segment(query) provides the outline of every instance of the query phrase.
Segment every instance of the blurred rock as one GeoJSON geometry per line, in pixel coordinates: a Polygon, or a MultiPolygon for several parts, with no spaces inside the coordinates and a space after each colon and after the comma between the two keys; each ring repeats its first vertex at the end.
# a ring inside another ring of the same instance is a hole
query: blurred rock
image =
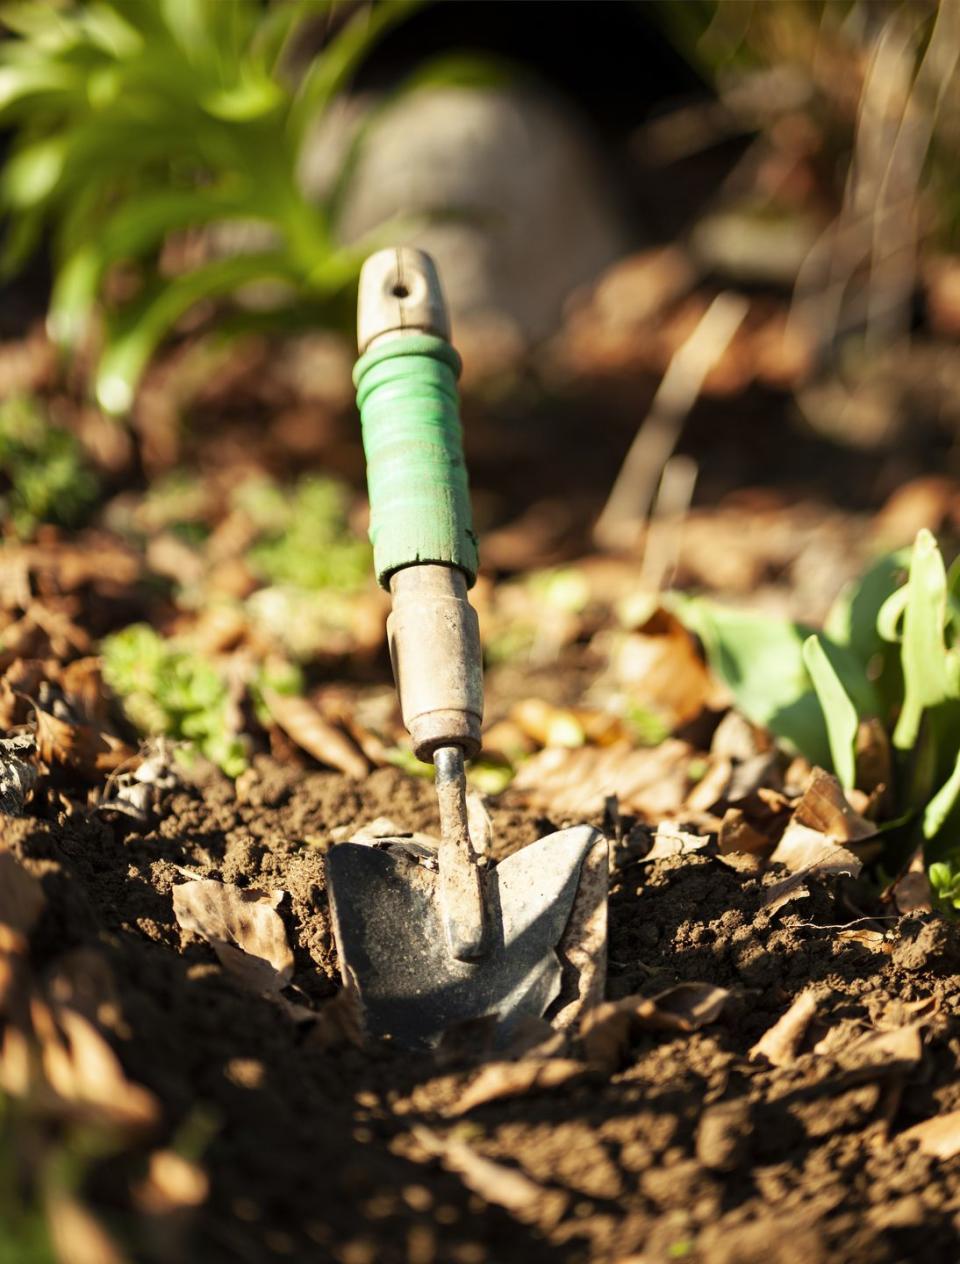
{"type": "MultiPolygon", "coordinates": [[[[452,313],[455,339],[466,359],[472,357],[471,336],[476,329],[485,365],[517,354],[525,344],[545,338],[559,326],[564,302],[575,288],[596,278],[625,248],[625,235],[610,183],[577,119],[563,104],[547,94],[524,87],[479,88],[446,87],[417,90],[402,98],[371,127],[344,200],[340,230],[346,241],[354,241],[397,216],[420,221],[400,236],[429,251],[437,260],[452,313]]],[[[301,169],[304,188],[319,200],[340,170],[345,150],[357,124],[374,102],[354,100],[320,120],[304,146],[301,169]]]]}

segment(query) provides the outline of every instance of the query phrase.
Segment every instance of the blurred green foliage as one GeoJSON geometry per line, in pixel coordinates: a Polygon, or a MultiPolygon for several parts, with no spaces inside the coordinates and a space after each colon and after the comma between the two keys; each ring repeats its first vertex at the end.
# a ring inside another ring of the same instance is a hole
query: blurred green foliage
{"type": "Polygon", "coordinates": [[[246,766],[246,745],[227,722],[228,685],[212,662],[188,648],[164,638],[147,625],[137,623],[107,638],[101,646],[104,680],[122,699],[127,717],[140,732],[187,741],[230,776],[237,776],[246,766]]]}
{"type": "Polygon", "coordinates": [[[672,599],[680,616],[701,638],[713,671],[727,684],[746,717],[767,728],[789,749],[835,772],[846,790],[858,786],[857,746],[862,720],[880,720],[892,750],[894,820],[887,828],[889,860],[897,861],[892,852],[921,843],[930,864],[931,883],[960,909],[960,561],[947,571],[937,543],[930,531],[921,530],[909,555],[898,553],[882,558],[840,596],[820,633],[768,616],[724,609],[702,599],[677,596],[672,599]]]}
{"type": "Polygon", "coordinates": [[[291,490],[265,479],[251,480],[240,487],[235,496],[235,504],[248,515],[259,530],[260,536],[248,554],[248,562],[255,573],[268,583],[291,585],[311,591],[332,589],[344,593],[356,592],[368,583],[372,568],[372,551],[367,541],[353,531],[348,523],[349,491],[333,479],[309,476],[304,478],[291,490]]]}
{"type": "Polygon", "coordinates": [[[74,527],[96,501],[99,489],[98,479],[86,459],[79,443],[72,433],[51,423],[39,402],[27,396],[14,396],[0,403],[0,472],[6,485],[0,493],[0,517],[11,522],[19,536],[30,537],[42,521],[74,527]]]}
{"type": "Polygon", "coordinates": [[[338,25],[337,0],[77,0],[13,0],[0,6],[0,22],[8,33],[0,45],[0,125],[15,128],[14,142],[0,178],[0,208],[8,219],[1,263],[7,275],[19,269],[48,233],[52,238],[55,278],[48,323],[57,342],[72,349],[86,333],[98,301],[107,315],[95,384],[98,401],[111,412],[128,410],[141,373],[160,341],[196,305],[235,293],[252,283],[282,283],[288,307],[304,319],[329,320],[330,304],[352,283],[370,242],[343,249],[337,242],[337,212],[343,190],[336,180],[325,205],[309,203],[298,184],[297,165],[307,129],[332,102],[375,39],[420,0],[384,0],[354,9],[338,25]],[[225,221],[245,226],[251,248],[238,253],[187,252],[174,270],[161,254],[172,233],[188,234],[225,221]],[[335,20],[336,32],[297,80],[286,74],[288,52],[310,22],[335,20]],[[122,265],[125,283],[110,285],[122,265]]]}

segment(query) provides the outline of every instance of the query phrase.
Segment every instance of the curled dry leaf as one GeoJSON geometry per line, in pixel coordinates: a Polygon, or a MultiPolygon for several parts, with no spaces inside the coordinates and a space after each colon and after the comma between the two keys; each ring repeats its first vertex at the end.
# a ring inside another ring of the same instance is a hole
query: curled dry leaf
{"type": "Polygon", "coordinates": [[[471,1191],[487,1201],[503,1207],[523,1223],[534,1223],[542,1227],[549,1227],[559,1222],[566,1210],[569,1199],[566,1191],[544,1188],[518,1170],[485,1158],[464,1142],[453,1137],[443,1137],[420,1124],[413,1128],[413,1136],[427,1152],[439,1158],[445,1168],[458,1174],[471,1191]]]}
{"type": "Polygon", "coordinates": [[[83,724],[73,724],[39,708],[36,712],[36,739],[39,758],[48,767],[60,766],[68,768],[87,778],[95,778],[100,774],[114,772],[136,758],[136,752],[119,739],[110,734],[83,724]]]}
{"type": "Polygon", "coordinates": [[[637,630],[616,638],[611,648],[609,672],[620,691],[628,691],[634,703],[654,709],[673,728],[693,720],[703,709],[719,698],[717,685],[697,649],[694,639],[675,615],[660,607],[637,630]]]}
{"type": "Polygon", "coordinates": [[[452,1107],[446,1113],[451,1116],[463,1115],[479,1106],[495,1101],[555,1089],[583,1075],[588,1069],[583,1062],[564,1058],[529,1058],[514,1062],[494,1062],[485,1066],[452,1107]]]}
{"type": "Polygon", "coordinates": [[[677,829],[668,822],[663,822],[658,828],[654,836],[651,848],[642,859],[641,863],[651,862],[677,856],[692,854],[702,851],[710,845],[710,838],[677,829]]]}
{"type": "Polygon", "coordinates": [[[636,750],[626,742],[605,748],[583,747],[575,750],[549,749],[541,752],[522,765],[511,787],[527,793],[531,801],[562,817],[582,817],[592,811],[601,811],[608,796],[616,794],[623,810],[657,818],[677,810],[683,802],[687,785],[687,769],[692,751],[688,744],[679,740],[669,740],[654,748],[636,750]]]}
{"type": "Polygon", "coordinates": [[[40,1062],[47,1083],[57,1098],[74,1106],[85,1116],[101,1122],[133,1129],[149,1127],[155,1124],[160,1116],[157,1101],[149,1091],[127,1079],[116,1055],[91,1022],[72,1009],[61,1006],[49,1006],[36,997],[31,1000],[30,1016],[40,1051],[40,1062]]]}
{"type": "Polygon", "coordinates": [[[728,855],[735,853],[753,855],[763,855],[772,850],[772,840],[765,834],[759,830],[748,820],[744,811],[738,808],[729,808],[722,819],[718,840],[718,849],[721,854],[728,855]]]}
{"type": "Polygon", "coordinates": [[[294,960],[283,922],[276,910],[285,893],[277,890],[267,894],[254,890],[243,890],[233,885],[212,879],[197,879],[173,887],[173,908],[179,927],[208,941],[224,968],[243,985],[259,993],[276,993],[286,986],[293,974],[294,960]]]}
{"type": "Polygon", "coordinates": [[[838,1054],[838,1060],[845,1069],[880,1073],[905,1069],[916,1065],[921,1059],[922,1051],[921,1024],[909,1024],[887,1031],[870,1033],[841,1049],[838,1054]]]}
{"type": "Polygon", "coordinates": [[[837,778],[819,768],[813,768],[794,811],[794,815],[771,857],[772,862],[781,863],[792,872],[811,871],[857,875],[862,867],[858,844],[877,835],[877,826],[856,813],[847,801],[837,778]]]}
{"type": "Polygon", "coordinates": [[[361,779],[371,770],[368,760],[346,733],[326,720],[314,706],[304,698],[280,694],[273,690],[264,689],[263,697],[273,719],[288,737],[319,762],[338,770],[350,777],[361,779]]]}
{"type": "Polygon", "coordinates": [[[951,1159],[960,1153],[960,1109],[924,1121],[906,1130],[901,1134],[902,1138],[917,1142],[923,1153],[939,1159],[951,1159]]]}
{"type": "Polygon", "coordinates": [[[814,993],[808,989],[797,996],[789,1008],[749,1051],[748,1058],[752,1061],[764,1059],[775,1067],[789,1066],[796,1058],[798,1049],[817,1010],[817,1001],[814,993]]]}
{"type": "Polygon", "coordinates": [[[634,995],[617,1001],[605,1002],[588,1011],[581,1022],[580,1033],[588,1061],[612,1071],[618,1067],[628,1043],[635,1031],[654,1030],[676,1033],[689,1033],[718,1020],[730,996],[728,989],[701,983],[681,983],[649,999],[634,995]]]}

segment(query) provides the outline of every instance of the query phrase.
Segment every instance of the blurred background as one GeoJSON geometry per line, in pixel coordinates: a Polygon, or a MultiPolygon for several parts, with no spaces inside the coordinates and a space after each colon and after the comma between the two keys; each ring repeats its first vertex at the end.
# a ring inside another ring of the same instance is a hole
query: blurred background
{"type": "Polygon", "coordinates": [[[0,6],[0,102],[3,301],[0,305],[0,427],[7,645],[35,658],[50,649],[50,608],[70,621],[60,641],[74,653],[139,620],[210,655],[243,650],[306,670],[308,681],[386,678],[381,601],[369,578],[363,460],[351,381],[356,274],[365,255],[385,243],[413,241],[438,258],[464,363],[463,418],[485,574],[478,591],[490,661],[534,671],[567,645],[593,643],[583,611],[675,584],[817,623],[846,579],[879,551],[906,543],[926,524],[949,546],[960,522],[958,177],[960,11],[955,3],[812,0],[567,1],[352,0],[13,0],[0,6]],[[543,631],[542,611],[560,615],[561,631],[543,631]]]}

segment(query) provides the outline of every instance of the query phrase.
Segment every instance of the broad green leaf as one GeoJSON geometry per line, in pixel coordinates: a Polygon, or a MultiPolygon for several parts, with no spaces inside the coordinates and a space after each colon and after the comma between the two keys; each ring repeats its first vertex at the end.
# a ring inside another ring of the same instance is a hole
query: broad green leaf
{"type": "Polygon", "coordinates": [[[856,781],[856,762],[855,751],[859,722],[857,712],[817,636],[811,636],[803,644],[803,658],[817,694],[825,720],[834,771],[845,790],[853,789],[856,781]]]}
{"type": "Polygon", "coordinates": [[[950,696],[951,682],[944,636],[946,609],[946,574],[942,557],[933,534],[925,529],[918,533],[911,558],[901,651],[904,679],[904,701],[893,736],[893,745],[901,750],[911,750],[916,742],[924,709],[937,707],[950,696]]]}
{"type": "Polygon", "coordinates": [[[726,609],[701,599],[684,598],[676,595],[669,601],[680,619],[701,638],[712,670],[729,688],[740,710],[753,722],[768,728],[790,749],[821,765],[829,763],[830,753],[824,718],[803,661],[802,646],[807,633],[791,623],[748,612],[726,609]]]}

